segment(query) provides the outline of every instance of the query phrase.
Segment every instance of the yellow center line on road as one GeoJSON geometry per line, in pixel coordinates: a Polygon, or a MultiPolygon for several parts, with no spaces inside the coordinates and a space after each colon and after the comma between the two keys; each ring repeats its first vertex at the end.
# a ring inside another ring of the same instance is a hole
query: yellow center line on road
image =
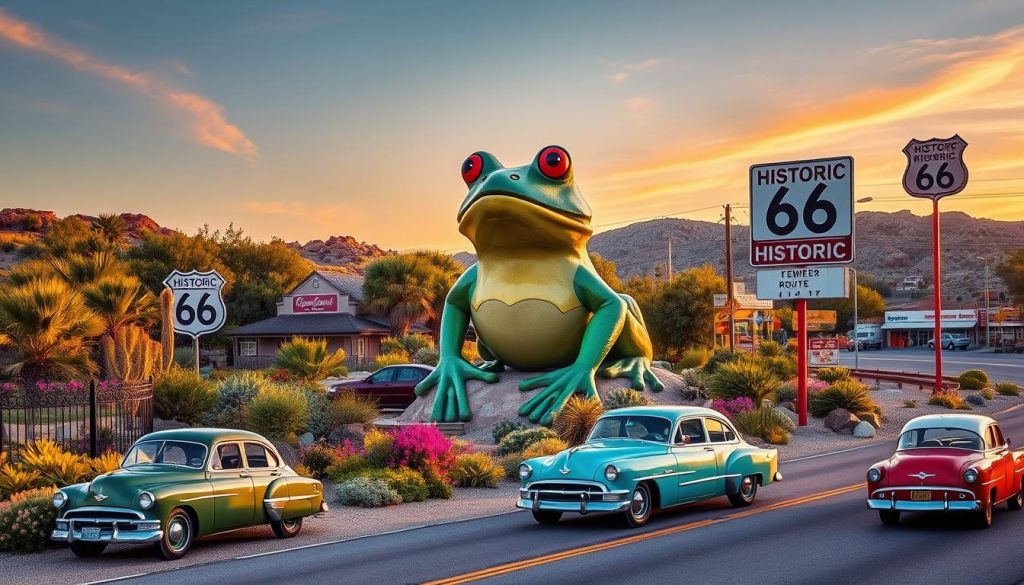
{"type": "Polygon", "coordinates": [[[841,495],[864,488],[863,482],[810,495],[783,501],[713,519],[708,519],[662,529],[614,540],[496,566],[443,579],[427,582],[422,585],[445,585],[469,583],[575,557],[594,553],[665,536],[684,532],[733,520],[808,503],[841,495]]]}

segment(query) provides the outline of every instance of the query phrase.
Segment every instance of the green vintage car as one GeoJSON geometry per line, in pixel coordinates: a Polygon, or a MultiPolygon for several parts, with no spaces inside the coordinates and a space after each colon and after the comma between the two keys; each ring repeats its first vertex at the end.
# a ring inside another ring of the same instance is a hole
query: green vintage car
{"type": "Polygon", "coordinates": [[[239,430],[198,428],[161,431],[142,436],[129,451],[119,469],[99,476],[92,481],[62,488],[54,497],[53,504],[60,510],[51,539],[68,542],[73,553],[81,557],[97,556],[111,543],[153,543],[158,553],[166,559],[177,559],[186,555],[197,537],[268,523],[279,538],[291,538],[299,533],[304,517],[326,511],[321,482],[298,475],[285,463],[270,442],[258,434],[239,430]]]}
{"type": "Polygon", "coordinates": [[[620,512],[629,527],[638,527],[647,523],[653,511],[725,495],[734,506],[749,506],[755,499],[758,487],[780,480],[777,450],[754,447],[744,441],[723,414],[707,408],[679,406],[648,406],[617,409],[607,412],[598,420],[586,442],[548,457],[525,460],[519,467],[521,486],[517,507],[531,510],[536,521],[543,524],[556,523],[565,512],[620,512]]]}

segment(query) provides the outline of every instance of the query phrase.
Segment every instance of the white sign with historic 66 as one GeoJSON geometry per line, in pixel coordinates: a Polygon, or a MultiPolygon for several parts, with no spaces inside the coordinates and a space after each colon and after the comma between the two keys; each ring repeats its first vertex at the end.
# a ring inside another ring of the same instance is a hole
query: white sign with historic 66
{"type": "Polygon", "coordinates": [[[225,282],[223,278],[216,270],[201,272],[194,270],[187,272],[175,270],[163,282],[174,294],[174,304],[173,311],[175,332],[195,337],[221,329],[226,319],[226,308],[221,292],[225,282]]]}

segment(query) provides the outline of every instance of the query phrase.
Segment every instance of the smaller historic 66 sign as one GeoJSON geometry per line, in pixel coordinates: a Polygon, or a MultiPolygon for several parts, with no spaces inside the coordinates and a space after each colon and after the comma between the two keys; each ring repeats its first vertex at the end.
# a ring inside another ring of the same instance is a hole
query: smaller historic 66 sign
{"type": "Polygon", "coordinates": [[[226,318],[226,308],[221,292],[225,282],[223,278],[216,270],[205,272],[194,271],[184,272],[175,270],[164,281],[164,285],[171,289],[174,294],[174,331],[195,338],[222,328],[226,318]]]}
{"type": "Polygon", "coordinates": [[[968,170],[963,159],[963,152],[968,144],[958,134],[946,139],[935,138],[924,141],[912,139],[903,150],[908,162],[903,178],[903,185],[906,192],[912,196],[937,200],[943,197],[958,193],[964,189],[968,180],[968,170]]]}

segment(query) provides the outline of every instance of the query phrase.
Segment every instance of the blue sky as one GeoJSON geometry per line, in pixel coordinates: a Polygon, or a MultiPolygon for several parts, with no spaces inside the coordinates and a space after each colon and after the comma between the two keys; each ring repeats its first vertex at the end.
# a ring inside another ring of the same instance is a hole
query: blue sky
{"type": "Polygon", "coordinates": [[[899,191],[906,140],[961,133],[971,145],[966,154],[974,183],[944,207],[1002,219],[1016,219],[1024,209],[1011,194],[1024,190],[1024,97],[1024,5],[1019,2],[682,2],[352,2],[0,2],[0,149],[1,205],[52,209],[61,214],[133,210],[189,232],[206,223],[219,228],[232,221],[254,236],[303,240],[345,233],[392,248],[464,249],[468,245],[456,231],[455,212],[466,190],[457,172],[464,157],[479,148],[494,153],[507,165],[525,164],[546,144],[562,144],[573,154],[577,181],[594,210],[594,223],[603,226],[664,215],[716,220],[717,210],[683,212],[746,198],[746,167],[753,163],[850,153],[858,159],[858,191],[877,197],[866,209],[927,209],[899,191]]]}

